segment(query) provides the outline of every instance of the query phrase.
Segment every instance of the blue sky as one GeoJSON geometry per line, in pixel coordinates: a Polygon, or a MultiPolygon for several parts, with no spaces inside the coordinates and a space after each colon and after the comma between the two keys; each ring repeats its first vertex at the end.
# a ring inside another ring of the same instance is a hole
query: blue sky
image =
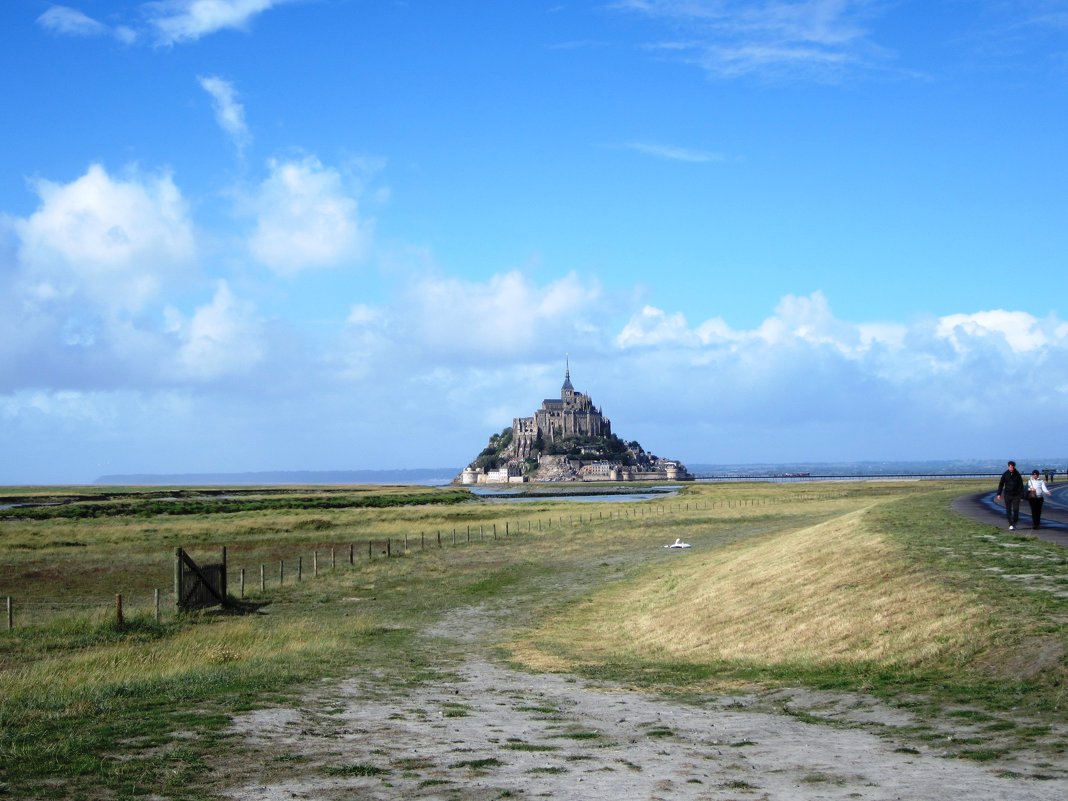
{"type": "Polygon", "coordinates": [[[1068,455],[1068,137],[1068,0],[849,1],[622,0],[618,2],[375,2],[367,0],[8,1],[0,5],[0,453],[0,484],[88,482],[106,473],[393,468],[464,465],[498,430],[558,393],[567,356],[576,388],[592,395],[621,435],[661,455],[702,463],[1058,457],[1068,455]]]}

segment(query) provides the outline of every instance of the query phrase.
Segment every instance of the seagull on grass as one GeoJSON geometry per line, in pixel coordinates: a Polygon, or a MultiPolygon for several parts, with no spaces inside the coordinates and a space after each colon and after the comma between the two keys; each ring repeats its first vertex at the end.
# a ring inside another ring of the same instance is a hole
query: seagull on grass
{"type": "Polygon", "coordinates": [[[662,546],[668,548],[678,548],[676,549],[690,548],[691,545],[682,541],[681,538],[677,538],[673,544],[662,546]]]}

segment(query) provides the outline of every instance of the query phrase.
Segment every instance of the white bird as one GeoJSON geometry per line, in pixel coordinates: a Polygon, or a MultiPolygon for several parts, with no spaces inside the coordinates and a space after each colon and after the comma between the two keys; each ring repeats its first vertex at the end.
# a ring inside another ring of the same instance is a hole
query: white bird
{"type": "Polygon", "coordinates": [[[679,549],[692,547],[691,545],[682,541],[681,538],[677,538],[673,544],[662,546],[668,548],[679,548],[679,549]]]}

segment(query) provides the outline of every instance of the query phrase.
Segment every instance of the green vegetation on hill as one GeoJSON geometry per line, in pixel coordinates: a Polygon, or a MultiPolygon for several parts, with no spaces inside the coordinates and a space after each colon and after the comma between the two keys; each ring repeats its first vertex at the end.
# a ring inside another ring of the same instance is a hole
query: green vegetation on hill
{"type": "Polygon", "coordinates": [[[500,468],[506,464],[509,458],[508,453],[513,441],[513,430],[510,426],[505,428],[498,434],[491,435],[488,444],[470,465],[477,470],[482,471],[500,468]]]}
{"type": "MultiPolygon", "coordinates": [[[[535,443],[534,453],[527,461],[528,472],[537,466],[537,455],[565,456],[586,461],[608,461],[630,466],[650,464],[656,457],[647,453],[637,441],[625,442],[614,434],[592,437],[573,435],[563,436],[546,445],[540,437],[535,443]]],[[[499,433],[491,435],[487,445],[470,465],[477,470],[484,471],[504,467],[512,457],[513,428],[507,427],[499,433]]]]}

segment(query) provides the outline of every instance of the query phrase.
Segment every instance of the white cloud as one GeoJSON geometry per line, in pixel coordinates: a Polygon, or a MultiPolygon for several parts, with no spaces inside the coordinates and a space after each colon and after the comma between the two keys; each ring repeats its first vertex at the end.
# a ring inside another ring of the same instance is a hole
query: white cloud
{"type": "Polygon", "coordinates": [[[870,0],[802,0],[798,2],[730,0],[703,2],[696,0],[624,0],[615,4],[616,8],[663,21],[679,30],[678,37],[657,43],[653,49],[674,52],[700,66],[711,76],[725,78],[754,75],[790,80],[835,78],[848,70],[868,68],[885,57],[886,51],[873,43],[865,23],[879,7],[870,0]]]}
{"type": "Polygon", "coordinates": [[[721,162],[725,158],[720,154],[708,151],[683,148],[669,145],[635,142],[629,143],[624,147],[640,153],[664,160],[697,163],[721,162]]]}
{"type": "Polygon", "coordinates": [[[230,137],[241,154],[252,139],[246,123],[243,106],[238,100],[236,91],[231,83],[217,76],[199,76],[198,80],[202,88],[211,95],[217,122],[230,137]]]}
{"type": "Polygon", "coordinates": [[[0,396],[0,417],[13,420],[30,415],[53,421],[59,421],[65,425],[83,425],[96,426],[111,425],[117,422],[118,415],[113,403],[109,402],[103,394],[70,390],[53,392],[31,391],[14,393],[8,396],[0,396]]]}
{"type": "Polygon", "coordinates": [[[189,264],[195,256],[195,237],[185,202],[169,174],[143,176],[133,171],[125,178],[112,178],[101,165],[93,164],[83,176],[66,185],[38,179],[34,185],[42,203],[30,217],[16,221],[14,227],[19,240],[18,253],[30,297],[43,301],[80,294],[109,309],[137,311],[157,293],[163,280],[177,268],[189,264]]]}
{"type": "Polygon", "coordinates": [[[240,301],[233,294],[225,281],[219,281],[212,302],[196,309],[190,320],[185,321],[173,310],[169,315],[170,328],[177,332],[182,342],[177,355],[177,361],[183,374],[195,380],[210,380],[230,375],[247,373],[264,359],[263,330],[252,303],[240,301]]]}
{"type": "Polygon", "coordinates": [[[1001,310],[992,310],[977,313],[948,315],[939,320],[937,335],[951,343],[955,351],[961,353],[975,346],[976,340],[984,339],[1006,345],[1012,352],[1021,353],[1037,350],[1046,346],[1051,341],[1037,319],[1027,313],[1001,310]]]}
{"type": "Polygon", "coordinates": [[[112,26],[101,22],[74,8],[63,5],[53,5],[38,17],[37,22],[43,28],[57,35],[81,37],[111,36],[127,44],[150,39],[161,45],[167,46],[196,41],[203,37],[225,29],[247,30],[252,19],[262,13],[293,0],[153,0],[142,4],[137,8],[142,19],[135,26],[120,24],[112,26]]]}
{"type": "Polygon", "coordinates": [[[145,4],[151,26],[155,29],[157,39],[161,44],[168,45],[192,41],[224,29],[246,29],[251,19],[259,14],[290,1],[288,0],[160,0],[145,4]]]}
{"type": "Polygon", "coordinates": [[[43,28],[57,34],[70,36],[89,37],[106,35],[110,32],[108,27],[76,9],[60,5],[51,7],[38,17],[37,21],[43,28]]]}
{"type": "Polygon", "coordinates": [[[574,272],[543,287],[536,286],[519,270],[493,276],[487,282],[468,282],[453,278],[427,277],[414,281],[405,293],[403,301],[403,326],[415,343],[430,353],[477,354],[515,357],[543,350],[548,338],[561,343],[578,335],[588,336],[589,318],[600,295],[600,287],[593,282],[583,282],[574,272]]]}
{"type": "Polygon", "coordinates": [[[88,38],[92,37],[109,36],[127,44],[133,44],[138,38],[137,32],[129,26],[123,25],[109,26],[76,9],[66,6],[56,5],[51,7],[38,17],[37,22],[43,28],[56,35],[88,38]]]}
{"type": "Polygon", "coordinates": [[[670,314],[649,305],[631,318],[616,338],[617,345],[622,348],[649,347],[671,345],[695,348],[708,347],[737,347],[758,343],[764,346],[780,346],[800,342],[816,346],[831,346],[846,355],[855,355],[871,346],[873,342],[895,337],[894,328],[878,325],[850,326],[835,320],[824,293],[817,291],[806,297],[786,296],[779,303],[774,314],[763,321],[760,326],[750,331],[733,330],[722,318],[711,318],[692,329],[681,313],[670,314]]]}
{"type": "MultiPolygon", "coordinates": [[[[1020,447],[1033,453],[1068,453],[1068,442],[1010,425],[1008,431],[996,428],[1025,398],[1036,419],[1054,419],[1068,400],[1068,325],[1055,318],[1040,320],[1024,312],[986,311],[904,323],[852,323],[836,318],[822,292],[807,297],[784,297],[772,315],[750,330],[735,330],[718,317],[692,327],[682,315],[647,306],[630,319],[616,338],[618,372],[658,376],[633,385],[624,414],[641,419],[664,392],[673,398],[673,410],[687,420],[706,420],[710,430],[741,447],[744,432],[755,443],[773,433],[775,439],[826,452],[835,441],[850,445],[854,452],[894,454],[891,458],[913,458],[902,449],[909,442],[929,458],[966,453],[990,453],[989,447],[1020,447]]],[[[673,437],[661,420],[653,422],[673,437]]],[[[711,447],[704,459],[714,461],[711,447]]],[[[841,447],[845,459],[850,449],[841,447]]]]}
{"type": "Polygon", "coordinates": [[[668,314],[660,309],[647,305],[641,311],[630,319],[616,338],[617,345],[623,348],[661,346],[669,344],[677,346],[696,345],[701,341],[701,336],[690,329],[683,313],[668,314]]]}
{"type": "Polygon", "coordinates": [[[270,176],[264,181],[254,202],[259,217],[249,244],[251,252],[259,261],[280,274],[291,275],[309,268],[328,267],[355,263],[363,258],[369,245],[371,225],[359,219],[357,199],[346,190],[341,174],[336,170],[324,166],[313,156],[297,161],[269,161],[270,176]]]}

